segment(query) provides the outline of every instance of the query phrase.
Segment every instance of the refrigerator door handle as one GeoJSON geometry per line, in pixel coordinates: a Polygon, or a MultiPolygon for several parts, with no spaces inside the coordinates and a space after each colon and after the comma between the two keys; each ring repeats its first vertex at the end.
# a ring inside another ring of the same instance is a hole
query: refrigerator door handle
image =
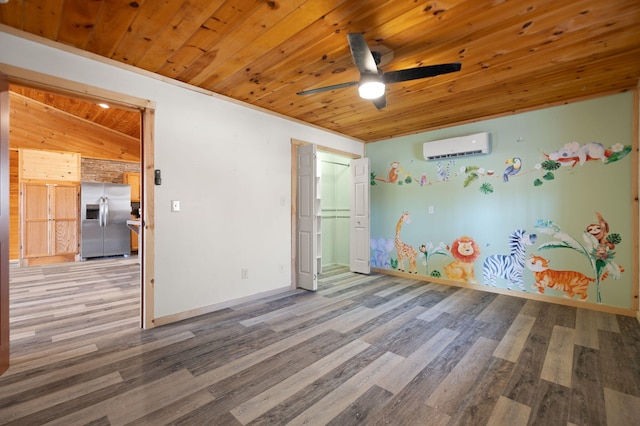
{"type": "Polygon", "coordinates": [[[108,197],[104,197],[104,218],[103,220],[105,228],[108,224],[109,208],[109,199],[108,197]]]}
{"type": "Polygon", "coordinates": [[[98,223],[99,227],[103,227],[104,207],[104,198],[102,197],[100,197],[99,209],[98,218],[98,223]]]}

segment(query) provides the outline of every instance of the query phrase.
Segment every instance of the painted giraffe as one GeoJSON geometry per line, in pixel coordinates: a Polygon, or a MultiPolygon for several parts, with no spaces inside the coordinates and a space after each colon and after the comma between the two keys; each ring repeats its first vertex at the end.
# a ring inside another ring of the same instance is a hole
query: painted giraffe
{"type": "Polygon", "coordinates": [[[404,273],[404,261],[409,260],[409,273],[417,273],[416,259],[417,255],[416,249],[403,242],[400,237],[400,233],[403,223],[411,223],[409,212],[404,212],[397,223],[395,235],[395,246],[398,258],[398,270],[404,273]]]}

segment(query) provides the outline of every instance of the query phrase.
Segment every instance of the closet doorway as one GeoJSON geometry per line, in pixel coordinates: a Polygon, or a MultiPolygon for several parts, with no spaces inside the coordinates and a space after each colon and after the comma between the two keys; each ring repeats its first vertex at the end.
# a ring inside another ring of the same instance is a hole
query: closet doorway
{"type": "Polygon", "coordinates": [[[320,274],[328,267],[340,266],[349,267],[350,259],[350,199],[351,183],[350,158],[327,152],[318,151],[320,174],[321,224],[321,267],[320,274]]]}
{"type": "Polygon", "coordinates": [[[348,266],[351,271],[366,274],[370,273],[369,207],[370,161],[366,158],[357,158],[353,155],[334,151],[317,149],[316,145],[292,139],[292,288],[301,288],[312,291],[317,290],[318,277],[324,268],[331,266],[348,266]]]}

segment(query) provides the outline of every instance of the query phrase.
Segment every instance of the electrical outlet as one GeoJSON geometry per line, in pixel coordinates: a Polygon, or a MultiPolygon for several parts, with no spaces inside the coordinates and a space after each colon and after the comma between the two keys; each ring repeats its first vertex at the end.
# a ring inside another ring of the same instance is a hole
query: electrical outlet
{"type": "Polygon", "coordinates": [[[428,206],[428,214],[434,214],[434,206],[428,206]]]}
{"type": "Polygon", "coordinates": [[[179,212],[180,210],[180,202],[176,200],[172,200],[171,203],[171,212],[179,212]]]}
{"type": "Polygon", "coordinates": [[[248,279],[248,269],[246,268],[242,268],[241,271],[241,278],[244,279],[248,279]]]}

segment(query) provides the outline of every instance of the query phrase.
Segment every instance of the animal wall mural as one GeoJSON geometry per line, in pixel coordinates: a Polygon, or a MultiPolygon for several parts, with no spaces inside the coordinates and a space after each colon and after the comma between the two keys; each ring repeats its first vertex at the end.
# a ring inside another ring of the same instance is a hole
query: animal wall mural
{"type": "Polygon", "coordinates": [[[446,277],[452,280],[474,283],[478,282],[475,276],[474,265],[481,253],[480,248],[476,242],[471,238],[466,236],[462,236],[453,241],[450,251],[454,259],[444,267],[446,277]]]}
{"type": "Polygon", "coordinates": [[[372,229],[370,266],[477,286],[504,289],[508,291],[628,308],[633,307],[637,286],[631,274],[632,259],[637,258],[631,238],[633,218],[631,120],[621,123],[632,97],[623,95],[613,100],[596,100],[491,120],[485,124],[463,125],[455,136],[489,131],[492,141],[491,154],[426,161],[420,157],[425,138],[414,137],[372,144],[366,155],[372,159],[371,177],[372,229]],[[519,131],[514,124],[527,123],[527,130],[519,131]]]}
{"type": "Polygon", "coordinates": [[[485,258],[483,265],[483,279],[484,283],[495,287],[497,278],[501,278],[507,281],[507,289],[511,290],[513,285],[517,285],[521,290],[525,291],[523,280],[523,275],[526,251],[527,247],[533,245],[537,238],[536,234],[528,234],[524,229],[517,229],[510,234],[508,240],[509,254],[494,254],[485,258]]]}
{"type": "Polygon", "coordinates": [[[572,298],[577,295],[581,301],[586,301],[588,297],[587,292],[589,285],[596,280],[576,271],[553,270],[549,268],[549,260],[537,255],[532,254],[530,258],[526,260],[526,267],[533,272],[534,280],[534,286],[540,294],[544,294],[545,288],[550,288],[560,290],[566,293],[568,298],[572,298]]]}
{"type": "MultiPolygon", "coordinates": [[[[586,226],[581,239],[577,239],[570,235],[561,231],[559,226],[554,225],[549,226],[550,222],[539,220],[535,227],[540,231],[552,235],[555,240],[538,246],[538,250],[567,249],[577,253],[585,258],[592,277],[586,277],[587,282],[571,271],[554,272],[548,269],[544,272],[545,262],[541,260],[537,267],[532,263],[531,270],[540,273],[536,278],[536,286],[541,293],[540,289],[546,287],[555,288],[563,291],[571,296],[578,293],[573,287],[580,286],[588,287],[590,282],[595,283],[597,303],[602,303],[602,294],[601,283],[609,276],[616,280],[620,278],[625,269],[614,260],[616,256],[615,247],[623,241],[619,233],[609,233],[609,225],[600,213],[596,212],[597,222],[586,226]]],[[[580,289],[581,300],[586,300],[587,296],[580,289]]],[[[549,261],[545,259],[547,266],[549,261]]]]}
{"type": "Polygon", "coordinates": [[[397,266],[398,270],[404,272],[405,260],[408,262],[409,267],[408,272],[411,273],[417,273],[417,265],[416,261],[417,255],[417,250],[411,246],[402,241],[400,235],[401,230],[404,223],[411,223],[410,213],[406,212],[403,212],[398,221],[396,227],[394,243],[397,254],[397,266]]]}
{"type": "MultiPolygon", "coordinates": [[[[551,235],[555,240],[538,245],[535,251],[542,251],[561,248],[573,250],[584,256],[593,276],[588,276],[580,272],[571,270],[554,270],[549,267],[550,260],[534,253],[527,256],[527,250],[537,242],[538,236],[523,229],[515,229],[507,238],[508,253],[496,253],[487,255],[482,262],[482,284],[497,288],[501,280],[507,290],[518,289],[525,292],[529,291],[524,284],[524,276],[525,268],[532,273],[533,283],[529,290],[543,295],[546,288],[565,293],[564,297],[573,298],[579,296],[577,300],[584,301],[588,299],[587,291],[593,283],[595,287],[597,303],[602,303],[601,283],[608,277],[619,280],[625,269],[614,261],[615,255],[613,248],[623,240],[618,233],[609,233],[609,225],[599,212],[595,212],[598,222],[587,225],[582,236],[582,242],[563,232],[552,221],[539,219],[533,226],[538,232],[551,235]]],[[[416,258],[418,251],[424,255],[425,275],[435,277],[478,284],[475,272],[475,264],[481,253],[480,245],[471,237],[463,236],[455,239],[449,247],[443,243],[435,244],[431,242],[420,245],[417,250],[401,240],[400,234],[403,224],[411,223],[410,213],[405,211],[401,214],[396,226],[395,239],[371,238],[372,253],[371,260],[372,268],[395,269],[405,273],[405,262],[409,265],[408,272],[418,274],[416,258]],[[442,264],[444,275],[438,270],[429,270],[429,260],[436,255],[446,256],[448,260],[442,264]],[[390,256],[394,247],[397,252],[397,260],[390,256]]]]}
{"type": "Polygon", "coordinates": [[[539,187],[546,181],[553,181],[561,167],[566,166],[572,168],[584,166],[586,162],[597,160],[604,165],[612,164],[626,157],[632,150],[631,145],[615,144],[608,148],[599,142],[590,142],[582,144],[572,141],[549,153],[542,153],[544,160],[536,163],[531,169],[524,171],[524,163],[520,157],[512,157],[504,160],[506,167],[501,173],[476,165],[463,166],[454,171],[456,160],[450,160],[446,162],[438,161],[436,167],[435,178],[429,179],[427,173],[421,173],[420,178],[416,180],[410,172],[400,167],[400,161],[391,162],[387,179],[378,177],[373,171],[371,175],[371,182],[373,186],[379,182],[388,184],[403,185],[417,184],[421,187],[442,183],[450,183],[460,177],[464,178],[461,183],[465,189],[477,181],[481,182],[477,189],[484,194],[492,194],[496,188],[495,181],[500,178],[503,183],[507,183],[515,177],[541,173],[541,177],[532,178],[532,186],[539,187]]]}

